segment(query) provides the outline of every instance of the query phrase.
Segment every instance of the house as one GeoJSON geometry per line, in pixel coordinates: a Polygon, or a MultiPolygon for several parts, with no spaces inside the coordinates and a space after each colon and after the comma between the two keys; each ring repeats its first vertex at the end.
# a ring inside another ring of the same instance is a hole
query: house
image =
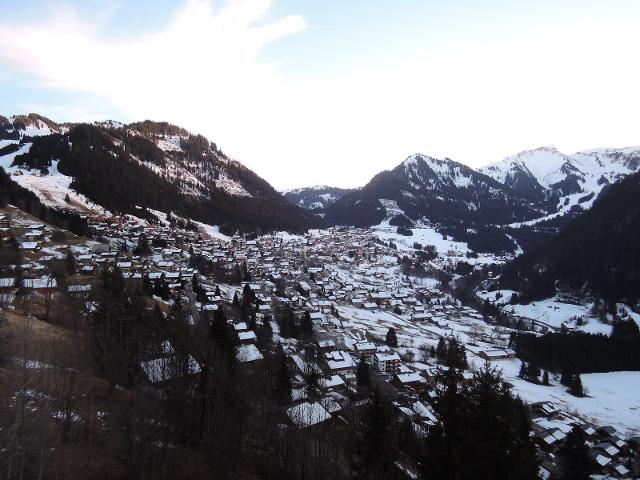
{"type": "Polygon", "coordinates": [[[238,335],[239,341],[241,345],[247,345],[255,343],[257,339],[256,335],[254,331],[248,330],[250,331],[239,332],[238,335]]]}
{"type": "Polygon", "coordinates": [[[297,283],[296,289],[300,294],[304,296],[308,296],[311,292],[311,288],[309,284],[305,281],[301,281],[297,283]]]}
{"type": "Polygon", "coordinates": [[[330,339],[326,339],[324,340],[318,340],[317,342],[321,352],[328,352],[333,350],[337,347],[334,341],[330,339]]]}
{"type": "Polygon", "coordinates": [[[490,350],[483,350],[478,352],[478,355],[482,358],[489,361],[494,360],[511,359],[516,357],[516,351],[509,349],[492,349],[490,350]]]}
{"type": "Polygon", "coordinates": [[[394,375],[394,382],[398,385],[403,388],[410,388],[414,390],[418,390],[422,388],[426,382],[426,381],[419,372],[412,372],[410,373],[398,373],[394,375]]]}
{"type": "Polygon", "coordinates": [[[241,363],[249,363],[264,359],[263,356],[254,344],[248,344],[246,345],[240,345],[237,350],[236,359],[241,363]]]}
{"type": "Polygon", "coordinates": [[[32,251],[39,250],[40,246],[39,242],[22,242],[18,245],[19,250],[32,251]]]}
{"type": "Polygon", "coordinates": [[[286,410],[286,414],[294,425],[302,429],[318,425],[330,419],[331,415],[320,403],[316,402],[312,403],[305,401],[286,410]]]}
{"type": "Polygon", "coordinates": [[[376,351],[376,346],[371,342],[366,341],[362,341],[354,344],[354,351],[356,355],[359,359],[364,359],[365,362],[371,364],[373,360],[373,357],[376,351]]]}
{"type": "Polygon", "coordinates": [[[15,278],[0,278],[0,293],[10,293],[15,287],[15,278]]]}
{"type": "Polygon", "coordinates": [[[180,380],[182,378],[198,374],[201,372],[201,367],[197,361],[190,355],[183,357],[177,356],[172,346],[169,341],[165,341],[162,345],[161,350],[161,356],[150,360],[141,362],[140,366],[148,381],[155,386],[163,387],[166,383],[180,380]]]}
{"type": "Polygon", "coordinates": [[[336,350],[324,354],[326,363],[332,375],[340,375],[347,379],[353,378],[355,376],[356,368],[356,364],[351,356],[346,351],[336,350]]]}
{"type": "Polygon", "coordinates": [[[23,287],[26,288],[38,291],[38,292],[43,293],[51,292],[57,288],[57,283],[56,279],[48,276],[43,276],[43,277],[32,279],[24,279],[22,282],[23,287]]]}
{"type": "Polygon", "coordinates": [[[374,356],[374,365],[378,370],[382,374],[386,374],[393,375],[399,373],[401,363],[401,359],[396,353],[392,352],[377,352],[374,356]]]}

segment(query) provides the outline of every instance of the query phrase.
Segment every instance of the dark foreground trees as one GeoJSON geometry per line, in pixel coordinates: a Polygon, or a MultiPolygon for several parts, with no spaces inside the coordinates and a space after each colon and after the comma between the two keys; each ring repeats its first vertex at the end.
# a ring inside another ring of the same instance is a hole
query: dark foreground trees
{"type": "Polygon", "coordinates": [[[441,372],[436,380],[438,391],[434,407],[441,419],[441,424],[431,429],[427,437],[422,464],[423,478],[454,479],[537,479],[537,469],[534,447],[529,438],[530,422],[527,409],[521,400],[513,395],[509,387],[502,379],[500,373],[487,364],[474,374],[472,381],[468,383],[463,382],[460,372],[454,368],[441,372]]]}

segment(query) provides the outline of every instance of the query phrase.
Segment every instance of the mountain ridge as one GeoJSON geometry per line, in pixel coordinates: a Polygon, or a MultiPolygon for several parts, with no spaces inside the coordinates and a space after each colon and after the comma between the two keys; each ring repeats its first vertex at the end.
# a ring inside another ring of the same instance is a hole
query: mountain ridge
{"type": "Polygon", "coordinates": [[[290,204],[265,180],[237,161],[226,156],[214,142],[167,122],[142,121],[126,125],[115,121],[69,124],[58,124],[37,114],[23,116],[3,117],[0,122],[0,165],[21,185],[37,193],[50,206],[71,210],[80,204],[83,211],[92,211],[96,205],[110,211],[149,216],[148,209],[176,213],[209,224],[219,225],[228,231],[236,229],[287,229],[298,232],[318,223],[303,210],[290,204]]]}

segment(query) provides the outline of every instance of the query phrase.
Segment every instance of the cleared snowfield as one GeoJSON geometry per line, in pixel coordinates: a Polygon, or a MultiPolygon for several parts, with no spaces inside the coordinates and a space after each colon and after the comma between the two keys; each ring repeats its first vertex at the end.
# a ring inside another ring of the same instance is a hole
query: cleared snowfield
{"type": "MultiPolygon", "coordinates": [[[[640,372],[628,371],[601,373],[582,374],[581,378],[588,396],[583,398],[575,397],[566,392],[566,387],[560,384],[554,374],[550,375],[552,386],[537,385],[518,378],[521,361],[516,359],[500,360],[491,363],[503,371],[505,377],[513,386],[522,399],[528,402],[549,401],[553,402],[569,413],[575,413],[585,419],[597,425],[612,425],[625,436],[640,434],[640,372]]],[[[480,359],[476,359],[474,363],[479,364],[480,359]]]]}

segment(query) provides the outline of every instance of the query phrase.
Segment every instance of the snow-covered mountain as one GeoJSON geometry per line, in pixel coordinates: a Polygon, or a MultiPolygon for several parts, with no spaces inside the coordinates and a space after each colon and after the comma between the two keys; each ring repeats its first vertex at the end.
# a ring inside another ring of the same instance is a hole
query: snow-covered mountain
{"type": "MultiPolygon", "coordinates": [[[[379,173],[362,189],[344,196],[327,209],[326,220],[332,224],[348,224],[360,226],[374,225],[391,216],[397,217],[395,221],[401,223],[420,221],[439,225],[443,231],[460,239],[472,241],[481,237],[488,238],[487,226],[504,224],[536,218],[544,214],[533,201],[514,195],[509,188],[494,179],[467,166],[449,159],[436,159],[419,153],[410,156],[392,170],[379,173]],[[398,216],[407,217],[403,221],[398,216]]],[[[481,246],[490,251],[515,246],[508,238],[500,234],[493,247],[481,246]]]]}
{"type": "Polygon", "coordinates": [[[345,189],[323,185],[318,186],[306,187],[282,191],[282,194],[292,203],[304,209],[313,211],[315,213],[320,213],[345,195],[354,191],[356,189],[345,189]]]}
{"type": "Polygon", "coordinates": [[[570,155],[560,152],[552,145],[531,150],[527,150],[498,162],[479,169],[483,173],[490,176],[510,189],[517,195],[530,198],[536,201],[547,202],[548,214],[565,213],[578,204],[584,209],[590,208],[596,198],[604,187],[640,169],[640,147],[632,147],[616,149],[599,149],[580,152],[570,155]]]}
{"type": "Polygon", "coordinates": [[[174,213],[206,223],[226,225],[230,228],[242,227],[267,229],[276,228],[297,230],[314,224],[310,216],[288,202],[264,180],[238,162],[226,156],[213,142],[168,123],[147,121],[126,125],[112,121],[89,124],[59,124],[38,115],[33,114],[26,116],[0,117],[0,165],[14,181],[37,194],[46,205],[61,209],[73,209],[85,212],[119,212],[148,215],[148,209],[174,213]]]}

